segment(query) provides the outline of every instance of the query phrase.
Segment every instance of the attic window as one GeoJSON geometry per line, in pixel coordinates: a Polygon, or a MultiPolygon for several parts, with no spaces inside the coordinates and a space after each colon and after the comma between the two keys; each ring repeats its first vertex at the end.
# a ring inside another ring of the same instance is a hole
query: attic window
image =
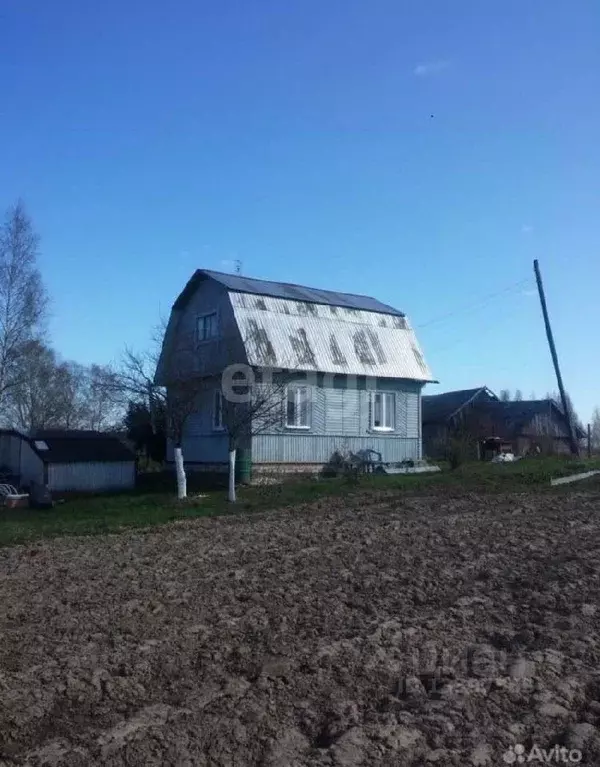
{"type": "Polygon", "coordinates": [[[215,312],[198,317],[197,323],[198,341],[204,341],[217,337],[217,314],[215,312]]]}
{"type": "Polygon", "coordinates": [[[42,440],[35,440],[34,443],[36,449],[44,451],[44,450],[48,450],[49,448],[46,442],[42,440]]]}

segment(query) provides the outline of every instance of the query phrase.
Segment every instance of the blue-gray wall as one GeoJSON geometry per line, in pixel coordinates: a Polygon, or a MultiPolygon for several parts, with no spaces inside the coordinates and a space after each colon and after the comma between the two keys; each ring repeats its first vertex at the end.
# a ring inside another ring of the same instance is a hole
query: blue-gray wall
{"type": "MultiPolygon", "coordinates": [[[[213,377],[204,382],[204,389],[197,396],[195,412],[188,417],[185,424],[182,445],[182,450],[185,463],[225,463],[228,459],[228,439],[226,433],[213,429],[214,390],[220,386],[220,377],[213,377]]],[[[167,446],[167,461],[173,461],[173,445],[170,439],[167,446]]]]}
{"type": "Polygon", "coordinates": [[[326,463],[336,450],[347,449],[355,451],[366,448],[371,448],[380,452],[384,461],[400,461],[408,458],[417,459],[421,458],[421,383],[395,379],[364,379],[353,382],[356,388],[345,388],[345,379],[340,376],[333,380],[321,379],[309,386],[311,395],[311,411],[310,428],[306,430],[288,429],[281,423],[252,437],[252,459],[254,464],[269,463],[326,463]],[[395,431],[388,433],[373,431],[370,427],[370,393],[374,390],[394,392],[396,405],[395,431]]]}
{"type": "Polygon", "coordinates": [[[192,375],[208,376],[218,374],[230,363],[247,363],[245,351],[237,326],[227,291],[223,286],[212,280],[205,280],[198,285],[191,299],[182,310],[173,308],[166,331],[156,377],[156,382],[166,386],[173,376],[178,377],[184,371],[192,375]],[[217,338],[199,342],[197,336],[197,322],[199,316],[213,313],[217,313],[218,329],[217,338]]]}
{"type": "MultiPolygon", "coordinates": [[[[320,376],[309,385],[311,418],[309,430],[287,429],[284,424],[284,403],[281,404],[281,418],[267,429],[251,438],[252,460],[254,464],[326,464],[336,450],[347,449],[354,451],[369,447],[380,452],[384,461],[400,461],[408,458],[419,459],[421,455],[421,384],[412,381],[392,379],[360,379],[350,382],[354,388],[344,388],[347,382],[344,376],[336,376],[335,380],[320,376]],[[371,430],[369,398],[372,390],[394,392],[396,397],[395,432],[383,433],[371,430]]],[[[227,462],[228,446],[227,434],[213,430],[213,404],[214,390],[220,383],[216,377],[206,382],[207,389],[198,396],[197,411],[187,419],[182,447],[185,464],[220,464],[227,462]]],[[[295,377],[297,383],[306,384],[306,378],[300,374],[295,377]]],[[[172,461],[172,446],[168,446],[168,459],[172,461]]]]}

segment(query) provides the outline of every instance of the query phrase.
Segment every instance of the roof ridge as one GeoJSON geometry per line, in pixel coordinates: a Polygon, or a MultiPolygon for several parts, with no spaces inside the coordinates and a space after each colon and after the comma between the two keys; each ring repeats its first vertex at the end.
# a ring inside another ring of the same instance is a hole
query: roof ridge
{"type": "Polygon", "coordinates": [[[373,295],[362,293],[356,293],[345,291],[334,290],[327,288],[322,288],[300,283],[293,283],[247,276],[242,274],[232,273],[209,269],[197,269],[199,271],[211,274],[221,275],[229,277],[236,277],[255,282],[269,283],[275,285],[283,285],[291,287],[304,288],[311,290],[317,290],[329,293],[346,295],[377,300],[373,295]]]}

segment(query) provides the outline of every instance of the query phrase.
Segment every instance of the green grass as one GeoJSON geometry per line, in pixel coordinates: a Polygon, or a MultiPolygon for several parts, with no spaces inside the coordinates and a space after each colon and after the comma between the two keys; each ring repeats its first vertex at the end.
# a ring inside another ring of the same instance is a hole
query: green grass
{"type": "Polygon", "coordinates": [[[509,464],[468,463],[453,471],[446,469],[436,474],[377,476],[362,476],[358,482],[341,478],[331,479],[294,479],[279,485],[239,488],[238,504],[228,504],[224,490],[205,491],[201,499],[193,496],[184,502],[177,502],[173,478],[171,491],[142,492],[73,498],[51,510],[0,510],[0,545],[8,545],[64,535],[89,535],[118,532],[128,528],[139,528],[159,525],[172,520],[232,513],[249,513],[308,502],[318,499],[372,490],[388,490],[413,494],[426,494],[444,491],[461,492],[484,492],[545,491],[555,493],[566,492],[599,486],[596,478],[577,485],[550,489],[550,479],[592,469],[600,469],[600,459],[574,461],[560,458],[532,458],[509,464]]]}

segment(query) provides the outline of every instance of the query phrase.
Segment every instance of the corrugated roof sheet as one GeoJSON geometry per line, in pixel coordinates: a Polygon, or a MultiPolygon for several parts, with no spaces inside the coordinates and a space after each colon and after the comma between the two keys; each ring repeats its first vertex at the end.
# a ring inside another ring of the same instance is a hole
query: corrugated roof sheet
{"type": "Polygon", "coordinates": [[[410,379],[424,382],[432,380],[432,375],[425,361],[415,335],[406,318],[400,315],[328,304],[320,304],[231,291],[229,296],[241,337],[244,341],[249,364],[263,367],[277,367],[292,370],[314,370],[320,372],[410,379]]]}
{"type": "Polygon", "coordinates": [[[215,280],[229,290],[239,293],[253,294],[309,303],[346,307],[366,311],[403,316],[402,312],[371,297],[314,288],[293,284],[254,279],[237,274],[230,274],[209,270],[197,270],[192,277],[174,304],[174,308],[178,309],[183,307],[194,292],[199,282],[207,278],[215,280]]]}

